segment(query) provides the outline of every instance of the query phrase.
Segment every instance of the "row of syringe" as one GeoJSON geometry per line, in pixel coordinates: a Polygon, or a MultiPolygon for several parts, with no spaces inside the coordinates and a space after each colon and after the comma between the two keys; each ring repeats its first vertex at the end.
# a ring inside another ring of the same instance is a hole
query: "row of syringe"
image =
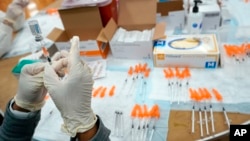
{"type": "Polygon", "coordinates": [[[187,67],[182,70],[179,70],[181,69],[177,67],[173,68],[168,67],[168,68],[163,70],[165,78],[168,80],[168,87],[167,94],[170,95],[170,103],[172,103],[175,101],[177,101],[178,105],[181,100],[181,97],[185,98],[189,97],[187,96],[189,85],[189,80],[191,76],[190,70],[187,67]]]}
{"type": "MultiPolygon", "coordinates": [[[[206,131],[207,135],[209,135],[209,127],[208,125],[209,119],[207,115],[207,110],[210,109],[210,117],[212,129],[213,134],[215,131],[214,121],[212,105],[211,101],[212,97],[211,93],[206,89],[208,88],[199,88],[198,90],[192,89],[190,87],[189,91],[191,100],[195,101],[194,102],[192,109],[192,116],[191,121],[192,119],[192,125],[191,132],[194,133],[195,115],[195,102],[198,106],[199,120],[200,130],[200,134],[202,138],[204,136],[203,131],[203,124],[202,111],[204,112],[205,123],[206,131]],[[203,111],[201,105],[205,106],[204,107],[203,111]],[[207,108],[206,104],[209,105],[209,108],[207,108]],[[207,103],[208,102],[210,103],[207,103]]],[[[212,89],[212,93],[213,93],[217,101],[222,102],[222,98],[223,99],[221,95],[216,89],[212,89]]],[[[222,110],[229,129],[230,126],[230,122],[225,109],[223,105],[222,108],[222,110]]]]}
{"type": "Polygon", "coordinates": [[[239,45],[231,44],[225,44],[223,45],[226,55],[230,58],[234,59],[233,63],[234,61],[236,64],[240,64],[245,62],[248,60],[246,59],[250,57],[250,43],[244,43],[239,45]]]}
{"type": "Polygon", "coordinates": [[[151,70],[148,66],[147,63],[144,63],[143,66],[140,62],[138,65],[137,63],[134,67],[130,66],[129,70],[128,70],[126,79],[125,79],[123,84],[121,88],[121,92],[118,94],[124,94],[122,93],[126,92],[126,95],[133,95],[136,91],[136,87],[139,91],[139,93],[142,98],[143,103],[145,100],[147,89],[147,80],[149,76],[151,70]],[[125,91],[123,90],[127,87],[128,88],[127,91],[125,91]],[[131,78],[132,82],[131,83],[127,82],[130,81],[131,78]]]}
{"type": "Polygon", "coordinates": [[[152,110],[148,110],[147,105],[143,105],[143,107],[137,104],[133,107],[133,109],[131,113],[132,122],[131,127],[131,141],[146,141],[146,139],[149,139],[149,141],[152,141],[153,136],[156,129],[156,123],[157,121],[160,117],[160,110],[158,105],[152,105],[154,106],[150,109],[152,110]],[[150,130],[151,132],[149,133],[150,130]],[[151,126],[151,130],[150,129],[151,126]]]}

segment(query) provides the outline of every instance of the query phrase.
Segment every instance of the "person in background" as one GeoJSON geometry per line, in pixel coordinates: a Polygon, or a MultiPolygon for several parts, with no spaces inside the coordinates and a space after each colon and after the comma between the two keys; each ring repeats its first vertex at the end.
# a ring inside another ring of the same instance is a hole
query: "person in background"
{"type": "Polygon", "coordinates": [[[4,18],[0,24],[0,58],[5,54],[10,51],[11,47],[12,38],[13,32],[17,32],[18,31],[23,27],[25,20],[25,15],[24,8],[29,4],[29,0],[13,0],[11,4],[10,5],[9,4],[4,18]]]}
{"type": "Polygon", "coordinates": [[[94,114],[91,106],[91,102],[93,83],[92,74],[90,68],[80,59],[79,50],[79,37],[74,36],[71,41],[71,49],[68,55],[66,55],[62,58],[56,54],[51,65],[47,63],[36,63],[23,66],[19,79],[19,83],[17,93],[13,99],[7,104],[3,122],[0,128],[0,141],[27,141],[31,140],[35,129],[40,119],[41,109],[46,101],[44,99],[47,92],[48,91],[57,108],[60,112],[64,122],[61,128],[72,137],[71,140],[86,141],[109,141],[110,130],[105,127],[100,117],[94,114]],[[60,80],[59,76],[63,75],[62,73],[65,68],[69,71],[66,79],[60,80]]]}

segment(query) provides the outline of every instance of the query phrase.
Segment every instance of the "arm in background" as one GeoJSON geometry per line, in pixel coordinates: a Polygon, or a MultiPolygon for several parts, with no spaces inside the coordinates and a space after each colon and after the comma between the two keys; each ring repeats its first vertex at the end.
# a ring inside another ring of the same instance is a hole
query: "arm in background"
{"type": "Polygon", "coordinates": [[[12,35],[13,31],[15,32],[20,30],[23,26],[25,21],[25,17],[24,8],[28,5],[29,1],[30,0],[13,0],[13,2],[9,5],[8,6],[5,17],[4,18],[2,22],[0,22],[0,58],[5,54],[11,50],[12,35]]]}

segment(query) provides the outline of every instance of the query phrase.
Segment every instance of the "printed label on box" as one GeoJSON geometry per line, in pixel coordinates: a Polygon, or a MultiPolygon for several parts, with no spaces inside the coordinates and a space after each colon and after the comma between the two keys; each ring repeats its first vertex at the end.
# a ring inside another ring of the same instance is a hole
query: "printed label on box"
{"type": "Polygon", "coordinates": [[[147,41],[149,42],[143,41],[145,42],[135,42],[131,43],[117,42],[112,42],[110,43],[113,56],[117,58],[130,59],[151,59],[153,58],[153,54],[152,49],[153,51],[152,43],[153,45],[152,41],[147,41]]]}
{"type": "Polygon", "coordinates": [[[217,65],[215,64],[217,64],[216,61],[209,61],[211,62],[206,62],[205,64],[205,68],[216,68],[217,65]]]}
{"type": "Polygon", "coordinates": [[[162,40],[158,40],[154,42],[154,47],[165,47],[166,43],[166,41],[162,40]]]}
{"type": "Polygon", "coordinates": [[[97,43],[95,40],[91,40],[87,41],[80,41],[80,45],[79,46],[80,50],[88,51],[89,50],[99,50],[97,43]]]}

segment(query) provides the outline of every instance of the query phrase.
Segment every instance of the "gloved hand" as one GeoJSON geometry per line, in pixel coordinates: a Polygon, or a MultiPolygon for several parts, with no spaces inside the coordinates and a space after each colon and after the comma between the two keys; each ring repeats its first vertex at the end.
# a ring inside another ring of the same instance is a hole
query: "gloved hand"
{"type": "Polygon", "coordinates": [[[20,30],[23,25],[25,21],[25,17],[24,8],[29,4],[29,0],[14,0],[8,7],[6,13],[5,20],[6,20],[13,25],[12,26],[12,27],[14,31],[20,30]]]}
{"type": "Polygon", "coordinates": [[[80,59],[79,52],[79,37],[74,36],[71,41],[71,49],[67,61],[68,74],[67,79],[61,81],[55,71],[60,70],[60,68],[64,67],[63,63],[58,63],[58,67],[54,70],[52,66],[46,65],[44,73],[44,83],[56,106],[61,113],[64,123],[62,126],[62,130],[67,133],[73,137],[78,133],[82,133],[92,128],[95,124],[97,120],[96,116],[93,112],[91,106],[91,96],[93,84],[92,74],[90,68],[80,59]]]}
{"type": "Polygon", "coordinates": [[[68,64],[68,60],[67,58],[69,54],[69,52],[65,50],[63,50],[58,52],[57,52],[53,55],[51,59],[52,61],[52,66],[58,75],[58,76],[63,77],[65,75],[65,71],[68,64]]]}
{"type": "Polygon", "coordinates": [[[35,63],[33,64],[28,64],[23,67],[19,78],[19,84],[17,93],[15,97],[14,98],[16,105],[17,105],[22,108],[31,111],[36,111],[41,109],[44,104],[44,98],[47,92],[47,91],[44,86],[43,79],[45,63],[35,63]]]}
{"type": "Polygon", "coordinates": [[[54,61],[58,61],[63,58],[67,58],[69,54],[69,52],[65,50],[63,50],[58,52],[57,52],[53,55],[51,59],[54,61]]]}

